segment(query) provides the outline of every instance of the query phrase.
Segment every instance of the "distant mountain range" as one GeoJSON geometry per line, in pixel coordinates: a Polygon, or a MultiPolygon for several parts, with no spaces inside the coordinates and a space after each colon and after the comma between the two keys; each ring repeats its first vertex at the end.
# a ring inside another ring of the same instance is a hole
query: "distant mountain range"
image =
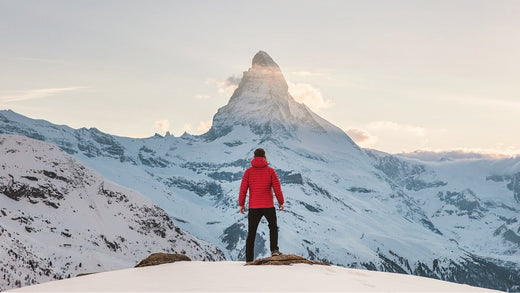
{"type": "MultiPolygon", "coordinates": [[[[212,127],[207,133],[197,136],[185,134],[180,137],[156,135],[145,139],[126,138],[110,135],[93,128],[75,129],[25,117],[11,111],[0,111],[0,133],[21,135],[54,144],[106,178],[149,197],[168,214],[175,224],[191,234],[220,248],[230,260],[243,260],[248,220],[238,212],[238,191],[242,174],[249,165],[254,149],[264,147],[270,165],[278,171],[286,201],[286,211],[279,213],[281,251],[348,267],[412,274],[503,290],[520,287],[520,225],[518,221],[520,208],[520,159],[476,159],[433,161],[427,162],[360,148],[340,129],[317,115],[303,104],[296,102],[287,90],[287,84],[279,67],[267,53],[261,51],[254,56],[252,64],[227,104],[215,114],[212,127]]],[[[265,225],[260,225],[256,246],[256,256],[267,255],[268,232],[265,225]]]]}

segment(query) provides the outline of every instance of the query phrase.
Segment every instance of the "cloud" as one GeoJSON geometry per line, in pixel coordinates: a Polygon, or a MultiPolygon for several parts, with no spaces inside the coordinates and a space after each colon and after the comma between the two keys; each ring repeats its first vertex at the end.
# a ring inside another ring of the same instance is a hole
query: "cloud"
{"type": "Polygon", "coordinates": [[[415,136],[422,137],[426,137],[426,129],[421,127],[407,124],[402,124],[390,121],[376,121],[370,123],[366,125],[366,128],[370,129],[377,132],[382,131],[404,132],[415,136]]]}
{"type": "Polygon", "coordinates": [[[475,153],[483,155],[492,158],[500,158],[509,157],[520,156],[520,147],[516,146],[507,145],[502,143],[497,143],[497,144],[488,148],[458,148],[454,151],[464,153],[475,153]]]}
{"type": "Polygon", "coordinates": [[[346,131],[346,132],[355,142],[363,147],[367,147],[373,145],[378,139],[377,137],[364,130],[360,129],[356,129],[354,128],[346,131]]]}
{"type": "Polygon", "coordinates": [[[161,133],[166,133],[170,128],[170,122],[166,119],[162,120],[155,121],[155,128],[161,131],[161,133]]]}
{"type": "Polygon", "coordinates": [[[211,97],[210,95],[206,95],[202,94],[200,95],[196,95],[195,97],[196,99],[205,100],[210,99],[211,97]]]}
{"type": "Polygon", "coordinates": [[[182,128],[182,130],[183,132],[192,133],[193,126],[189,123],[185,123],[182,128]]]}
{"type": "Polygon", "coordinates": [[[83,89],[87,89],[88,87],[79,86],[81,87],[50,88],[38,89],[30,90],[26,90],[14,91],[3,94],[0,95],[0,101],[5,102],[13,102],[29,100],[41,99],[49,97],[66,92],[82,90],[83,89]]]}
{"type": "Polygon", "coordinates": [[[433,129],[428,129],[414,125],[397,123],[392,121],[374,121],[360,126],[351,127],[345,132],[357,143],[363,147],[373,148],[390,152],[407,152],[423,148],[429,145],[430,141],[435,135],[442,134],[442,131],[433,129]]]}
{"type": "Polygon", "coordinates": [[[289,92],[294,98],[297,102],[303,103],[313,110],[315,111],[332,107],[334,104],[332,101],[324,99],[319,89],[316,88],[309,84],[303,83],[296,83],[288,82],[289,92]]]}
{"type": "MultiPolygon", "coordinates": [[[[332,101],[324,99],[320,90],[307,83],[293,83],[288,81],[288,91],[295,100],[306,105],[313,110],[317,111],[331,107],[335,104],[332,101]]],[[[230,76],[226,80],[220,81],[216,81],[210,79],[206,81],[206,84],[216,83],[219,95],[228,97],[232,95],[241,82],[241,78],[230,76]]],[[[308,75],[317,76],[318,74],[307,72],[298,72],[302,75],[308,75]]]]}
{"type": "Polygon", "coordinates": [[[241,80],[241,78],[233,76],[229,76],[226,80],[222,81],[217,81],[217,85],[219,94],[221,95],[228,96],[232,95],[235,90],[238,86],[241,80]]]}
{"type": "Polygon", "coordinates": [[[212,124],[212,120],[208,120],[210,121],[201,121],[198,126],[197,129],[198,134],[202,134],[206,132],[211,128],[212,124]]]}
{"type": "Polygon", "coordinates": [[[457,160],[486,159],[498,159],[516,157],[520,157],[520,148],[512,146],[497,145],[497,146],[490,148],[458,148],[449,150],[422,149],[412,152],[407,152],[397,154],[403,156],[417,159],[425,161],[457,160]]]}
{"type": "Polygon", "coordinates": [[[211,128],[212,124],[212,120],[208,120],[210,121],[200,121],[196,129],[195,130],[193,126],[191,123],[187,123],[183,125],[183,129],[182,127],[183,132],[186,132],[190,134],[197,135],[203,134],[205,133],[211,128]]]}

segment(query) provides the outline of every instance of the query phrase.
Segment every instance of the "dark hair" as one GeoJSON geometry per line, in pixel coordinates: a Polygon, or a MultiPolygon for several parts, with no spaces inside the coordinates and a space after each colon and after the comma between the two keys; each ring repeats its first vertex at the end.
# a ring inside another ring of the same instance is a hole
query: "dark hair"
{"type": "Polygon", "coordinates": [[[256,149],[254,152],[254,156],[257,157],[265,157],[265,153],[264,149],[260,148],[256,149]]]}

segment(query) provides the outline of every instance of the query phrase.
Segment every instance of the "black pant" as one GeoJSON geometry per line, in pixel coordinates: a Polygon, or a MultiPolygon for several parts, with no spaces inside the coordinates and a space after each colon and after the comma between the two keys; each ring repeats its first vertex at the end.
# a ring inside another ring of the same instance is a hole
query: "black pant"
{"type": "Polygon", "coordinates": [[[249,209],[248,216],[248,234],[246,242],[246,262],[254,261],[254,244],[256,236],[256,232],[260,221],[263,216],[265,216],[268,222],[268,226],[270,231],[270,248],[271,252],[277,250],[278,250],[278,228],[277,223],[276,212],[274,207],[270,208],[249,209]]]}

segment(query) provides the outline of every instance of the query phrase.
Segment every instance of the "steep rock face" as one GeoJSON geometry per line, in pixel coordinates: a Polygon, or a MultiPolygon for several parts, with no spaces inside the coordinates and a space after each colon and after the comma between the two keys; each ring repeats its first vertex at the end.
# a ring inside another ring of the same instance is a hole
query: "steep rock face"
{"type": "MultiPolygon", "coordinates": [[[[144,139],[125,138],[99,133],[94,129],[72,129],[26,118],[9,111],[0,112],[0,132],[36,134],[43,140],[56,144],[108,178],[147,195],[168,212],[178,226],[218,246],[232,259],[244,260],[244,247],[247,234],[247,218],[236,211],[241,176],[248,166],[255,148],[264,147],[269,163],[279,173],[286,201],[286,210],[278,214],[281,251],[344,266],[422,275],[437,278],[459,280],[473,284],[487,283],[491,287],[506,290],[516,284],[518,260],[514,260],[515,238],[518,229],[514,214],[518,209],[513,205],[515,185],[507,176],[501,181],[485,180],[486,176],[519,173],[514,168],[505,173],[483,172],[466,178],[460,168],[480,169],[490,162],[463,167],[456,162],[451,165],[427,166],[419,162],[404,161],[396,157],[369,153],[355,145],[345,133],[295,101],[287,92],[285,80],[278,66],[265,52],[259,52],[227,105],[219,109],[214,118],[213,129],[201,136],[164,137],[156,136],[144,139]],[[499,277],[478,273],[477,266],[491,272],[495,266],[503,270],[499,277]],[[507,219],[494,222],[500,212],[507,219]],[[475,259],[483,260],[475,267],[475,259]],[[482,244],[477,238],[487,239],[482,244]]],[[[268,226],[261,223],[255,243],[256,257],[268,255],[268,226]]]]}
{"type": "Polygon", "coordinates": [[[219,249],[188,234],[175,225],[167,214],[148,199],[133,191],[121,187],[104,179],[90,170],[55,146],[25,137],[10,135],[0,135],[0,259],[0,290],[74,276],[78,273],[109,270],[133,267],[135,262],[154,251],[175,252],[186,254],[196,260],[221,260],[225,257],[219,249]]]}

